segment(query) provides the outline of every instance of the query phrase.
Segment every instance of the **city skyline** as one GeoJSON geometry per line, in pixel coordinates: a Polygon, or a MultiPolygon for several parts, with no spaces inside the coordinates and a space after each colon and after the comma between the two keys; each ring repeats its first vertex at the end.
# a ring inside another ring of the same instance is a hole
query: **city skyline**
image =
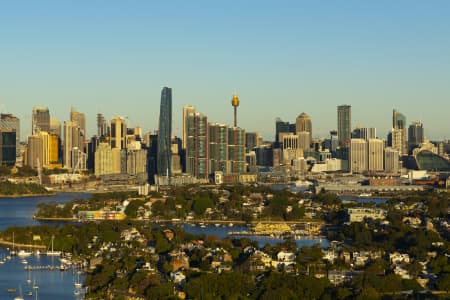
{"type": "Polygon", "coordinates": [[[336,129],[336,106],[346,103],[352,106],[352,126],[377,127],[378,136],[385,138],[391,127],[391,110],[397,109],[408,118],[408,125],[418,119],[424,124],[426,136],[434,140],[449,138],[445,112],[450,108],[450,88],[445,80],[450,76],[449,39],[450,22],[446,17],[450,11],[450,4],[444,1],[436,1],[432,4],[408,1],[367,3],[354,2],[330,3],[288,2],[286,6],[264,1],[239,3],[175,2],[170,4],[135,2],[133,6],[112,1],[106,6],[98,3],[80,2],[74,4],[52,1],[34,3],[4,3],[0,12],[1,30],[3,41],[0,58],[0,110],[4,113],[11,113],[21,118],[22,140],[31,133],[31,110],[33,106],[47,106],[51,114],[61,122],[69,119],[70,106],[86,114],[87,136],[95,134],[96,113],[103,113],[108,120],[117,115],[126,116],[129,126],[140,126],[146,131],[158,129],[159,91],[164,85],[173,88],[173,133],[182,137],[182,106],[194,105],[212,121],[233,124],[233,110],[229,102],[235,90],[241,101],[238,112],[239,125],[249,131],[260,131],[265,139],[273,139],[275,117],[291,122],[303,111],[310,116],[313,124],[313,137],[327,136],[330,130],[336,129]],[[164,22],[167,10],[171,12],[171,24],[164,22]]]}

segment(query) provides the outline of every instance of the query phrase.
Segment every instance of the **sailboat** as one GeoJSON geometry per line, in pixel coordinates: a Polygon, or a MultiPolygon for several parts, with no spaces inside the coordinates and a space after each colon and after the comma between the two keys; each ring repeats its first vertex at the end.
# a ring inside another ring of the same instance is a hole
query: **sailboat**
{"type": "Polygon", "coordinates": [[[12,248],[10,252],[10,256],[15,256],[17,253],[15,249],[15,235],[13,231],[13,235],[12,248]]]}
{"type": "Polygon", "coordinates": [[[53,247],[54,237],[55,236],[52,236],[51,243],[51,250],[48,250],[46,253],[47,256],[59,256],[61,255],[61,251],[54,251],[53,247]]]}
{"type": "Polygon", "coordinates": [[[14,298],[14,300],[24,300],[24,297],[23,299],[22,293],[21,286],[19,286],[19,295],[14,298]]]}
{"type": "Polygon", "coordinates": [[[82,288],[82,282],[80,281],[79,274],[77,274],[77,279],[74,284],[74,287],[77,288],[82,288]]]}

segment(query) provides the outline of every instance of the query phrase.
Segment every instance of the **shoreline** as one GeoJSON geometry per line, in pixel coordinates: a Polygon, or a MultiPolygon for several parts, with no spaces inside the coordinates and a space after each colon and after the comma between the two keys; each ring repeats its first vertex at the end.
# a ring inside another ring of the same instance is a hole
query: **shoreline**
{"type": "Polygon", "coordinates": [[[60,217],[39,217],[34,215],[31,217],[35,220],[40,221],[47,221],[64,222],[75,222],[80,220],[78,218],[74,218],[66,217],[68,218],[60,217]]]}
{"type": "Polygon", "coordinates": [[[21,248],[38,249],[47,249],[47,247],[43,245],[39,245],[23,244],[10,242],[2,239],[0,239],[0,246],[13,246],[13,244],[15,248],[21,248]]]}
{"type": "MultiPolygon", "coordinates": [[[[122,220],[114,220],[117,221],[125,221],[142,222],[161,223],[184,224],[198,224],[202,223],[214,225],[215,224],[227,225],[231,224],[248,225],[246,224],[255,225],[259,223],[266,224],[282,224],[295,225],[308,223],[313,224],[322,225],[326,225],[324,221],[319,220],[315,219],[307,219],[292,221],[273,220],[255,221],[248,222],[241,220],[204,220],[200,219],[196,220],[186,220],[160,219],[126,219],[122,220]]],[[[39,221],[69,222],[84,222],[107,221],[112,221],[107,219],[103,220],[89,220],[76,218],[64,217],[40,217],[33,215],[33,219],[39,221]]]]}
{"type": "Polygon", "coordinates": [[[40,197],[51,196],[55,196],[58,194],[56,193],[50,193],[46,194],[18,194],[8,195],[0,194],[0,199],[5,198],[27,198],[40,197]]]}

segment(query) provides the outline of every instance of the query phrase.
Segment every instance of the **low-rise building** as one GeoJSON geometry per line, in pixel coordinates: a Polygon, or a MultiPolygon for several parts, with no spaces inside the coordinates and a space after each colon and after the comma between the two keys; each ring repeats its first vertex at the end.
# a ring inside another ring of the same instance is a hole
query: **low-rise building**
{"type": "Polygon", "coordinates": [[[361,222],[365,219],[367,218],[383,220],[386,218],[386,214],[387,214],[386,210],[378,208],[371,208],[359,207],[357,208],[350,208],[348,209],[349,221],[352,222],[361,222]]]}

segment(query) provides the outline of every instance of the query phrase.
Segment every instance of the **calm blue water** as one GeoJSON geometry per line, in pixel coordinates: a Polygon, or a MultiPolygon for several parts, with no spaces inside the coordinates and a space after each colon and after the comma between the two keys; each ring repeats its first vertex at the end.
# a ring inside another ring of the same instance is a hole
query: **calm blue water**
{"type": "MultiPolygon", "coordinates": [[[[220,238],[230,237],[229,232],[249,231],[249,227],[238,225],[234,225],[233,227],[223,226],[216,227],[215,225],[206,225],[205,229],[197,225],[193,226],[190,224],[184,224],[180,226],[186,231],[193,234],[199,234],[212,235],[216,236],[220,238]]],[[[266,244],[268,244],[272,246],[281,243],[285,241],[283,239],[259,236],[242,236],[240,235],[235,237],[237,238],[246,237],[253,241],[257,241],[259,246],[262,247],[266,244]]],[[[311,246],[315,244],[320,244],[324,248],[329,246],[329,242],[327,239],[319,238],[305,238],[295,240],[297,247],[307,246],[311,246]]]]}
{"type": "Polygon", "coordinates": [[[344,201],[354,201],[361,204],[370,203],[379,204],[383,204],[387,202],[388,200],[387,198],[377,197],[359,197],[345,196],[341,196],[340,199],[344,201]]]}
{"type": "Polygon", "coordinates": [[[41,203],[50,203],[54,202],[59,204],[68,202],[76,198],[82,198],[89,199],[92,194],[82,193],[60,193],[54,196],[33,197],[17,198],[0,198],[0,231],[12,226],[30,226],[43,224],[42,223],[31,218],[37,211],[37,205],[41,203]]]}
{"type": "MultiPolygon", "coordinates": [[[[7,260],[4,264],[0,264],[0,299],[14,299],[19,293],[19,287],[20,285],[24,299],[36,299],[36,294],[33,290],[33,296],[29,297],[27,295],[32,289],[31,285],[27,284],[28,278],[35,282],[39,286],[38,295],[38,299],[50,300],[71,299],[81,299],[82,295],[74,296],[74,283],[78,276],[75,272],[69,271],[62,272],[58,270],[25,271],[24,266],[21,262],[22,258],[14,257],[10,260],[7,260]],[[8,293],[7,289],[16,289],[17,293],[8,293]]],[[[36,212],[38,203],[65,203],[77,198],[90,198],[92,194],[78,193],[60,193],[54,196],[22,198],[0,198],[0,231],[12,226],[30,226],[44,224],[59,224],[54,222],[42,222],[34,220],[32,217],[36,212]]],[[[228,227],[209,225],[205,228],[183,224],[182,227],[188,232],[195,234],[215,235],[220,238],[227,237],[229,231],[248,231],[248,227],[236,225],[232,227],[228,227]]],[[[27,260],[29,265],[34,266],[60,265],[58,258],[42,256],[30,256],[27,260]]],[[[327,247],[329,243],[326,239],[320,239],[306,239],[296,240],[297,246],[308,246],[319,243],[323,247],[327,247]]],[[[272,245],[283,242],[283,240],[274,238],[264,237],[249,236],[247,237],[258,242],[261,247],[268,243],[272,245]]],[[[0,247],[0,260],[7,254],[6,249],[0,247]]]]}
{"type": "MultiPolygon", "coordinates": [[[[36,299],[36,294],[34,290],[31,297],[27,296],[28,292],[32,290],[32,286],[26,283],[28,278],[33,282],[34,280],[39,287],[37,294],[38,299],[50,300],[71,299],[81,299],[82,295],[74,296],[74,284],[78,276],[71,271],[66,271],[62,272],[58,270],[25,271],[24,266],[21,262],[22,258],[14,257],[10,260],[6,260],[5,264],[0,264],[0,299],[12,299],[19,295],[19,287],[21,288],[24,299],[36,299]],[[8,293],[7,289],[15,289],[17,293],[8,293]]],[[[38,225],[42,223],[31,218],[37,209],[37,204],[54,202],[59,203],[64,203],[70,201],[75,198],[90,198],[90,194],[61,193],[54,196],[22,198],[0,198],[0,231],[11,226],[25,226],[38,225]]],[[[37,266],[60,265],[59,259],[55,257],[50,257],[42,256],[30,256],[26,258],[30,266],[37,266]]],[[[6,249],[0,247],[0,260],[7,255],[6,249]]]]}

